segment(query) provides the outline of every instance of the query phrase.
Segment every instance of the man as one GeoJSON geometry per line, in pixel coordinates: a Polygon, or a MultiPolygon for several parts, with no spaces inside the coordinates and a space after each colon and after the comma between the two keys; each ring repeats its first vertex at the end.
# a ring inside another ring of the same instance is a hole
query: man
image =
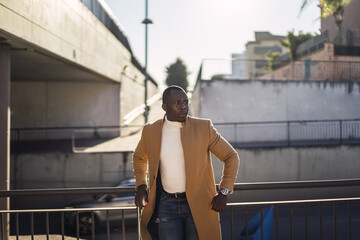
{"type": "Polygon", "coordinates": [[[141,138],[133,155],[133,165],[136,182],[136,193],[135,202],[138,207],[144,207],[141,219],[141,231],[142,239],[158,239],[162,240],[171,239],[198,239],[202,240],[221,239],[219,219],[219,212],[224,211],[227,203],[227,194],[232,193],[233,185],[236,179],[239,163],[239,159],[237,153],[231,146],[214,128],[210,120],[196,118],[188,116],[188,98],[184,90],[177,86],[170,86],[163,92],[162,107],[166,113],[163,119],[158,120],[153,123],[145,125],[141,138]],[[214,177],[210,152],[214,154],[218,159],[224,162],[223,174],[220,184],[220,192],[216,193],[214,177]],[[147,184],[147,171],[148,176],[149,188],[147,184]]]}

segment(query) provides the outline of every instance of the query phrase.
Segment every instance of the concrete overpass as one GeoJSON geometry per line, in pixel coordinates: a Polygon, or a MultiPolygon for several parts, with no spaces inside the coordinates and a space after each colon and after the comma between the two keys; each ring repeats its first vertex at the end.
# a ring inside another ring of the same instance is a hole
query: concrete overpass
{"type": "MultiPolygon", "coordinates": [[[[144,70],[133,55],[127,38],[120,26],[112,16],[111,12],[96,1],[53,0],[40,0],[22,1],[0,0],[0,158],[0,189],[5,190],[10,188],[10,126],[19,128],[68,127],[84,126],[89,127],[122,125],[125,121],[124,116],[143,103],[144,99],[144,70]]],[[[157,93],[157,83],[151,78],[148,82],[149,98],[157,93]]],[[[1,202],[0,208],[8,208],[8,202],[1,202]]],[[[134,121],[144,122],[141,116],[134,121]]]]}

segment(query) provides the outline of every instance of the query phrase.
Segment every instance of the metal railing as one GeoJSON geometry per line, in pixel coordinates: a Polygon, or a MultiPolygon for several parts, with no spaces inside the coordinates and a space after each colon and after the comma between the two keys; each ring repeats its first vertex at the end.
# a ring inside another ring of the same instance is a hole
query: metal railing
{"type": "MultiPolygon", "coordinates": [[[[258,226],[255,228],[262,240],[266,234],[271,234],[273,239],[359,239],[360,235],[357,224],[360,220],[359,211],[360,203],[358,193],[356,197],[316,198],[289,200],[245,202],[237,201],[228,203],[228,214],[222,214],[221,221],[227,231],[223,231],[223,239],[235,239],[240,230],[242,230],[241,239],[248,239],[255,233],[250,230],[250,225],[253,225],[253,217],[259,215],[258,226]],[[274,205],[274,213],[270,218],[266,216],[264,207],[269,205],[274,205]],[[234,227],[236,224],[243,228],[234,227]],[[288,214],[283,211],[289,210],[288,214]],[[331,231],[328,230],[330,223],[331,231]],[[270,229],[271,233],[265,231],[270,229]],[[302,212],[301,217],[299,212],[302,212]]],[[[128,208],[110,208],[96,209],[92,208],[66,209],[40,209],[18,210],[0,210],[1,231],[0,234],[1,240],[5,238],[4,223],[8,214],[15,214],[16,239],[19,239],[19,222],[20,214],[30,214],[31,239],[34,239],[35,234],[34,227],[35,223],[34,218],[34,214],[39,213],[45,213],[45,235],[48,240],[51,235],[49,229],[50,224],[49,219],[49,213],[61,212],[61,233],[62,239],[65,239],[64,221],[64,213],[74,211],[76,214],[77,223],[76,238],[80,240],[79,217],[82,212],[91,212],[92,233],[91,240],[96,238],[94,226],[95,221],[94,212],[98,210],[105,211],[107,216],[106,224],[106,238],[110,240],[110,224],[109,215],[111,211],[122,209],[122,235],[125,240],[125,224],[124,211],[131,209],[135,209],[135,207],[128,208]]],[[[360,186],[360,179],[347,179],[343,180],[304,181],[284,182],[260,183],[237,183],[234,187],[234,191],[259,190],[298,189],[324,188],[335,187],[356,187],[360,186]]],[[[42,196],[92,194],[125,194],[134,193],[134,188],[83,188],[79,189],[54,189],[32,190],[22,190],[0,191],[0,198],[8,197],[13,198],[27,196],[42,196]]]]}
{"type": "Polygon", "coordinates": [[[249,147],[284,146],[302,146],[325,145],[354,144],[360,144],[360,120],[356,119],[351,120],[305,121],[283,121],[261,122],[241,122],[219,123],[214,123],[214,125],[221,135],[231,143],[235,147],[249,147]]]}
{"type": "MultiPolygon", "coordinates": [[[[126,212],[137,210],[137,215],[139,216],[139,211],[133,203],[133,206],[112,207],[80,208],[50,209],[34,209],[12,210],[0,210],[0,238],[1,240],[5,239],[6,232],[4,228],[4,222],[6,221],[8,214],[14,215],[12,223],[14,224],[15,234],[17,240],[20,239],[21,234],[20,233],[21,227],[19,221],[22,216],[22,223],[26,226],[31,239],[34,240],[36,235],[35,230],[36,223],[35,218],[36,216],[38,221],[41,216],[46,219],[40,220],[42,227],[40,231],[45,237],[48,240],[55,235],[50,233],[50,214],[60,214],[57,220],[55,219],[56,224],[60,225],[61,233],[60,231],[61,239],[65,240],[66,234],[66,226],[70,224],[75,226],[75,239],[79,239],[87,238],[96,239],[96,222],[100,219],[96,217],[100,214],[105,215],[106,233],[106,239],[110,239],[111,235],[110,226],[111,221],[111,216],[114,211],[121,212],[121,227],[122,239],[126,239],[126,228],[125,226],[126,212]],[[90,228],[85,233],[82,225],[88,223],[90,228]],[[81,218],[88,217],[83,223],[81,218]],[[73,219],[76,223],[70,223],[73,219]],[[89,234],[90,236],[85,236],[89,234]]],[[[18,198],[19,197],[41,197],[56,196],[79,195],[130,194],[134,194],[134,188],[123,188],[104,187],[100,188],[79,188],[57,189],[36,189],[22,190],[0,191],[0,197],[18,198]]],[[[140,239],[140,235],[138,235],[138,239],[140,239]]],[[[141,218],[137,217],[138,221],[141,218]]]]}
{"type": "MultiPolygon", "coordinates": [[[[351,120],[324,120],[290,121],[275,121],[253,122],[237,122],[215,123],[213,124],[221,134],[226,139],[236,147],[275,146],[288,146],[328,144],[360,144],[360,119],[353,119],[351,120]]],[[[31,141],[52,140],[72,140],[75,147],[75,139],[79,140],[84,139],[103,139],[115,137],[126,135],[130,135],[141,130],[144,125],[128,125],[124,126],[83,127],[33,128],[15,128],[11,130],[11,141],[19,142],[23,141],[27,142],[31,141]]]]}
{"type": "Polygon", "coordinates": [[[11,141],[28,141],[51,140],[67,140],[71,139],[75,136],[76,139],[105,138],[109,138],[121,136],[125,131],[127,135],[138,131],[144,126],[142,125],[118,125],[116,126],[100,126],[88,127],[84,126],[72,127],[56,127],[34,128],[12,128],[10,137],[11,141]]]}
{"type": "Polygon", "coordinates": [[[309,60],[301,60],[291,61],[284,56],[283,57],[270,61],[266,59],[204,59],[199,70],[197,79],[200,80],[268,80],[305,81],[360,81],[360,61],[320,61],[308,59],[309,60]]]}

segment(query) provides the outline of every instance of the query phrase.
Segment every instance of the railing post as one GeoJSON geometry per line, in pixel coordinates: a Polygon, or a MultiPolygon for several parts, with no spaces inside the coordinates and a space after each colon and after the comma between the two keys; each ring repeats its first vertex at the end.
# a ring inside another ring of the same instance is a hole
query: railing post
{"type": "Polygon", "coordinates": [[[287,145],[290,146],[290,121],[287,121],[287,145]]]}
{"type": "Polygon", "coordinates": [[[340,122],[340,128],[339,126],[340,134],[339,133],[340,141],[340,145],[344,144],[343,143],[343,139],[342,135],[343,137],[342,130],[342,125],[343,121],[342,120],[338,121],[340,122]]]}
{"type": "Polygon", "coordinates": [[[238,143],[237,138],[237,125],[238,124],[234,123],[234,142],[236,142],[236,145],[238,143]]]}
{"type": "Polygon", "coordinates": [[[140,226],[141,222],[141,210],[138,206],[137,208],[137,219],[138,225],[137,223],[138,227],[137,231],[138,233],[138,240],[141,240],[141,224],[140,226]]]}

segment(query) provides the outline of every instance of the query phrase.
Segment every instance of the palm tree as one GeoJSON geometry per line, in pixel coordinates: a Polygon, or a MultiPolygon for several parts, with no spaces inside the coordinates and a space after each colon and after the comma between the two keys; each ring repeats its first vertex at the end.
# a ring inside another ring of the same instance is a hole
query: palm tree
{"type": "MultiPolygon", "coordinates": [[[[333,14],[337,11],[339,11],[343,10],[343,7],[351,2],[351,0],[316,0],[320,2],[319,3],[318,5],[321,9],[321,18],[323,18],[333,14]]],[[[310,2],[314,0],[303,0],[303,3],[301,7],[301,12],[309,3],[310,2]]]]}
{"type": "Polygon", "coordinates": [[[291,59],[295,60],[297,59],[296,52],[297,49],[299,45],[314,37],[316,35],[314,35],[310,33],[305,33],[305,34],[301,32],[300,31],[298,35],[295,35],[293,31],[289,32],[288,32],[286,40],[281,40],[281,44],[287,48],[290,54],[291,59]]]}

